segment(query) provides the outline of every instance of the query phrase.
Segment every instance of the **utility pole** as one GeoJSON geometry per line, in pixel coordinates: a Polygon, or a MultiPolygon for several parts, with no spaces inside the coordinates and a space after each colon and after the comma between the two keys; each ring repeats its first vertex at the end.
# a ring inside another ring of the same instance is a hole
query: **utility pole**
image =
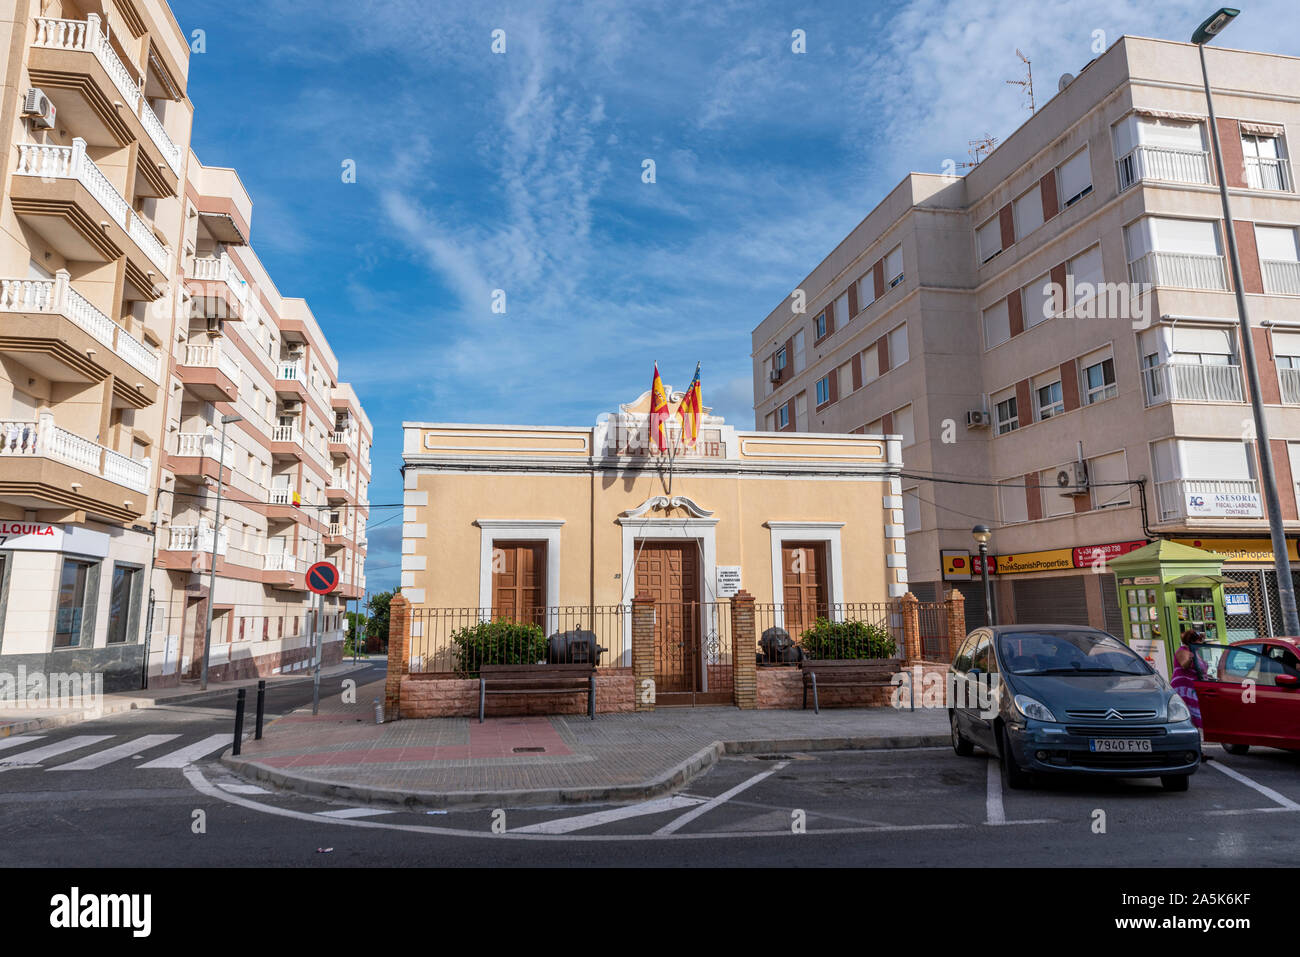
{"type": "Polygon", "coordinates": [[[215,576],[220,530],[224,472],[224,453],[227,425],[243,421],[241,416],[232,414],[221,417],[221,434],[219,452],[217,458],[218,482],[212,545],[210,556],[209,586],[207,600],[205,638],[202,660],[200,690],[206,690],[209,666],[215,593],[215,576]]]}

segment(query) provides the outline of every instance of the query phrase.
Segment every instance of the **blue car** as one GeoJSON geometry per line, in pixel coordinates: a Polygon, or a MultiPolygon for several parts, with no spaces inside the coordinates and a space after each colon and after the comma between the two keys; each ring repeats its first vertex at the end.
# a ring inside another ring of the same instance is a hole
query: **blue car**
{"type": "Polygon", "coordinates": [[[1115,637],[1093,628],[1067,625],[1013,625],[976,629],[966,637],[951,666],[949,686],[952,745],[958,756],[970,756],[976,745],[1000,758],[1004,784],[1013,789],[1029,787],[1035,774],[1069,774],[1126,777],[1159,777],[1165,790],[1185,791],[1201,760],[1201,737],[1184,702],[1144,660],[1115,637]]]}

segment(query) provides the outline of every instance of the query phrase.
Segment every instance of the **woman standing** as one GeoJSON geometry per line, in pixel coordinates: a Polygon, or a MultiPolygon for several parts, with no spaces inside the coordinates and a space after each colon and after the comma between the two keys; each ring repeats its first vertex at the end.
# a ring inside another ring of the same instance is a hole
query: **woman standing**
{"type": "MultiPolygon", "coordinates": [[[[1194,681],[1204,678],[1199,661],[1193,649],[1189,645],[1202,641],[1202,636],[1193,629],[1184,629],[1180,635],[1182,644],[1174,654],[1175,667],[1170,680],[1170,687],[1181,697],[1188,708],[1193,724],[1203,733],[1203,725],[1199,702],[1194,681]]],[[[1203,760],[1211,760],[1202,749],[1203,760]]]]}

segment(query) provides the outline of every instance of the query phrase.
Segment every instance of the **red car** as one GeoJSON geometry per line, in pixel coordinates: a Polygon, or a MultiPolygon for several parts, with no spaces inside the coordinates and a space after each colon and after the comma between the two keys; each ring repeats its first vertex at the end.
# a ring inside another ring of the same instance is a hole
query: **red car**
{"type": "Polygon", "coordinates": [[[1206,741],[1221,742],[1230,754],[1244,754],[1253,745],[1300,751],[1300,640],[1293,638],[1258,638],[1241,640],[1228,645],[1197,644],[1192,646],[1200,662],[1204,679],[1195,681],[1206,741]],[[1248,691],[1247,681],[1253,682],[1252,696],[1248,691]]]}

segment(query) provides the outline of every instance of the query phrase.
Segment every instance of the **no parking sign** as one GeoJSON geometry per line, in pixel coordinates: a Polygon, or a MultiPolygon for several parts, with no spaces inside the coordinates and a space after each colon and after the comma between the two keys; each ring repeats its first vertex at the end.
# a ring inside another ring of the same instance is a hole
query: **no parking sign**
{"type": "Polygon", "coordinates": [[[306,584],[310,591],[322,595],[328,594],[336,588],[339,582],[339,573],[337,567],[329,561],[319,561],[308,568],[306,575],[306,584]]]}

